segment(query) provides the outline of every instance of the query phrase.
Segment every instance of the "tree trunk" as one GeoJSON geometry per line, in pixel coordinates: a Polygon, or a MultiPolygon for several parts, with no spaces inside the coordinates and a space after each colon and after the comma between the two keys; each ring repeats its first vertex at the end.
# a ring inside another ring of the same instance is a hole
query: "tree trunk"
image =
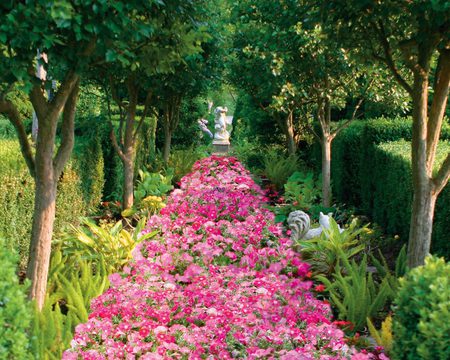
{"type": "Polygon", "coordinates": [[[149,150],[148,148],[149,154],[149,163],[151,164],[155,161],[156,155],[156,134],[158,117],[154,116],[150,116],[149,137],[149,150]]]}
{"type": "Polygon", "coordinates": [[[134,158],[133,154],[125,154],[125,158],[122,159],[124,175],[123,188],[123,204],[122,208],[127,209],[132,207],[134,202],[133,186],[134,184],[134,158]]]}
{"type": "Polygon", "coordinates": [[[428,101],[428,77],[416,72],[415,77],[413,91],[413,123],[411,148],[412,156],[413,205],[411,217],[409,241],[407,259],[408,257],[408,264],[411,268],[417,266],[422,265],[426,256],[430,250],[434,209],[436,198],[431,180],[428,175],[427,166],[427,125],[428,115],[427,111],[428,101]]]}
{"type": "Polygon", "coordinates": [[[163,159],[166,165],[167,164],[168,164],[170,154],[171,146],[172,134],[170,130],[169,126],[165,126],[164,131],[165,137],[163,151],[163,159]]]}
{"type": "Polygon", "coordinates": [[[27,270],[27,276],[31,281],[31,286],[29,295],[30,299],[35,299],[38,308],[42,309],[45,299],[48,274],[49,268],[53,227],[55,218],[56,196],[56,181],[50,178],[44,179],[36,179],[35,202],[32,229],[32,235],[30,247],[30,251],[29,264],[27,270]]]}
{"type": "Polygon", "coordinates": [[[424,264],[424,260],[430,249],[434,212],[437,196],[428,184],[428,186],[424,185],[419,189],[415,189],[413,202],[408,249],[408,266],[411,268],[422,265],[424,264]]]}
{"type": "Polygon", "coordinates": [[[51,249],[51,243],[55,216],[56,200],[57,178],[54,170],[53,159],[54,143],[55,139],[57,118],[59,114],[54,113],[52,117],[48,116],[40,119],[40,128],[37,137],[35,165],[35,198],[31,239],[27,272],[27,276],[31,281],[31,286],[29,295],[30,299],[35,299],[38,308],[42,309],[45,299],[51,249]]]}
{"type": "Polygon", "coordinates": [[[279,121],[286,138],[286,145],[288,152],[289,155],[295,155],[297,151],[297,145],[295,139],[295,134],[293,120],[293,112],[291,111],[284,119],[279,121]]]}
{"type": "Polygon", "coordinates": [[[322,205],[325,207],[330,207],[332,199],[331,180],[331,145],[332,139],[328,136],[323,136],[321,140],[322,154],[322,205]]]}

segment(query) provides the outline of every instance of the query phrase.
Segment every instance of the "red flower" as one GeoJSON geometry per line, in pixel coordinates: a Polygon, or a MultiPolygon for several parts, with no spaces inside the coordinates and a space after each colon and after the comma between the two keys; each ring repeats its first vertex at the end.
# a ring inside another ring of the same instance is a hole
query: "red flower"
{"type": "Polygon", "coordinates": [[[322,292],[326,290],[324,289],[326,289],[324,284],[318,284],[320,285],[316,285],[314,289],[317,292],[322,292]]]}

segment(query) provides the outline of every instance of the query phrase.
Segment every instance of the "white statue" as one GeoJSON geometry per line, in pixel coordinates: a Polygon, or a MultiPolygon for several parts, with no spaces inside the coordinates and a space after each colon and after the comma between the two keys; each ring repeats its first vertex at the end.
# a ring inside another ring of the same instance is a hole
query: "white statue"
{"type": "MultiPolygon", "coordinates": [[[[291,240],[295,241],[298,240],[308,240],[320,236],[324,229],[330,229],[330,218],[332,218],[332,212],[326,215],[320,212],[319,218],[319,222],[320,226],[317,228],[310,229],[310,219],[308,215],[302,211],[298,210],[289,214],[288,221],[289,228],[291,229],[291,240]]],[[[340,233],[345,231],[338,226],[340,233]]]]}
{"type": "Polygon", "coordinates": [[[232,121],[233,117],[231,116],[226,116],[227,111],[228,111],[227,107],[217,107],[215,110],[216,119],[215,117],[215,129],[214,140],[218,140],[216,142],[222,143],[229,144],[229,140],[231,128],[232,121]]]}
{"type": "Polygon", "coordinates": [[[291,239],[296,240],[301,239],[308,231],[310,227],[310,217],[303,211],[298,210],[290,213],[287,220],[288,225],[291,231],[291,239]]]}
{"type": "Polygon", "coordinates": [[[198,124],[201,130],[206,133],[211,137],[209,138],[213,138],[213,134],[212,133],[208,128],[207,126],[208,120],[202,118],[198,120],[198,124]]]}

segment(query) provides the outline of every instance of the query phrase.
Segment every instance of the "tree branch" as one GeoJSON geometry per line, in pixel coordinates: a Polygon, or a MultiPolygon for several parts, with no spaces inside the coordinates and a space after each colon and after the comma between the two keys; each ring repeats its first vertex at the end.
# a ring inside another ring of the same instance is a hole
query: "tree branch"
{"type": "Polygon", "coordinates": [[[350,119],[345,122],[344,123],[344,124],[337,128],[331,135],[332,139],[334,139],[339,133],[350,125],[356,118],[357,111],[358,111],[365,99],[365,96],[367,92],[371,87],[376,79],[372,78],[364,89],[363,93],[362,93],[360,98],[355,106],[354,110],[350,119]]]}
{"type": "Polygon", "coordinates": [[[15,105],[9,100],[4,99],[0,99],[0,113],[6,114],[16,131],[20,145],[22,154],[24,158],[30,173],[33,178],[35,178],[35,162],[30,143],[23,124],[21,120],[21,116],[15,105]]]}
{"type": "Polygon", "coordinates": [[[147,94],[144,106],[144,110],[140,119],[137,127],[136,128],[133,137],[135,141],[137,137],[142,124],[147,116],[148,111],[149,109],[152,96],[152,92],[150,89],[147,94]]]}
{"type": "Polygon", "coordinates": [[[56,118],[60,114],[63,109],[70,94],[71,94],[74,87],[79,81],[79,76],[71,69],[66,75],[60,87],[50,102],[48,102],[47,112],[44,117],[40,117],[37,111],[39,122],[48,117],[51,118],[56,118]]]}
{"type": "Polygon", "coordinates": [[[427,133],[427,168],[431,173],[433,166],[437,145],[438,144],[443,121],[444,116],[448,99],[450,80],[450,49],[443,49],[441,52],[439,57],[435,76],[433,101],[432,102],[429,114],[427,133]]]}
{"type": "Polygon", "coordinates": [[[124,154],[117,141],[117,138],[115,134],[114,127],[112,122],[111,105],[110,99],[107,91],[106,93],[106,97],[108,112],[108,122],[110,129],[110,138],[112,142],[113,146],[117,153],[120,158],[124,161],[126,160],[124,154]]]}
{"type": "Polygon", "coordinates": [[[433,180],[434,185],[436,194],[439,194],[447,184],[450,178],[450,153],[448,153],[446,158],[444,162],[438,172],[436,176],[433,180]]]}
{"type": "Polygon", "coordinates": [[[44,119],[48,111],[48,104],[44,94],[44,92],[41,86],[42,82],[39,78],[39,84],[37,83],[34,85],[29,95],[29,97],[35,112],[38,119],[44,119]]]}
{"type": "Polygon", "coordinates": [[[74,122],[77,102],[78,98],[79,90],[79,81],[77,81],[75,85],[67,99],[66,103],[64,107],[62,124],[61,135],[61,143],[55,156],[53,163],[55,178],[59,178],[63,170],[66,163],[69,159],[73,148],[74,142],[74,122]]]}
{"type": "Polygon", "coordinates": [[[378,23],[379,26],[373,22],[371,23],[382,45],[385,56],[384,60],[397,82],[412,96],[413,92],[412,86],[402,77],[399,71],[396,66],[392,56],[392,50],[387,37],[383,24],[380,20],[378,23]]]}

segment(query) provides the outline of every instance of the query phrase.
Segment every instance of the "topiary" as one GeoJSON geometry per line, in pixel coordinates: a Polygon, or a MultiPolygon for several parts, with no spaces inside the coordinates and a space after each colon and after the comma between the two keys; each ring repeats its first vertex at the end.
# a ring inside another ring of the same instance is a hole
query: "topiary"
{"type": "Polygon", "coordinates": [[[423,359],[443,360],[448,359],[450,344],[450,264],[445,262],[443,258],[428,256],[425,261],[425,265],[411,270],[404,278],[400,279],[400,286],[394,304],[393,332],[394,336],[393,355],[394,359],[416,360],[423,359]]]}
{"type": "Polygon", "coordinates": [[[7,248],[4,240],[0,238],[0,317],[0,359],[10,360],[15,359],[33,359],[30,349],[29,337],[27,333],[31,323],[32,313],[32,305],[26,301],[26,285],[20,285],[19,280],[16,274],[16,270],[18,259],[17,254],[7,248]]]}

